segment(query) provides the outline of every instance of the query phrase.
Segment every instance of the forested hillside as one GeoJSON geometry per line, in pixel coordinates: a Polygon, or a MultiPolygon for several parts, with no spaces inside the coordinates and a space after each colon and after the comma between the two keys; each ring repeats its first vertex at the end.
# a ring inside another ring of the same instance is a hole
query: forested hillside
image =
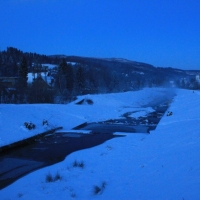
{"type": "Polygon", "coordinates": [[[137,90],[146,87],[158,87],[163,86],[170,87],[199,88],[194,79],[194,75],[183,70],[170,68],[159,68],[145,63],[116,58],[94,58],[73,56],[57,55],[42,55],[30,52],[24,52],[16,48],[8,47],[7,50],[0,52],[0,99],[1,103],[65,103],[71,101],[78,95],[84,94],[99,93],[121,92],[122,91],[137,90]]]}

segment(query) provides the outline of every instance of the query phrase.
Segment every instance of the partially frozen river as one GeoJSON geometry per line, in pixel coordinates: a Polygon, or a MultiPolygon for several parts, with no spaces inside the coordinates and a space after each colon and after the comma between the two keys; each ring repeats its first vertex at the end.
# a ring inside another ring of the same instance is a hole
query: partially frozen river
{"type": "Polygon", "coordinates": [[[123,117],[119,119],[113,119],[101,122],[84,124],[84,125],[78,128],[74,128],[74,130],[70,132],[62,132],[51,134],[41,138],[30,144],[25,146],[16,148],[0,154],[0,161],[1,165],[0,170],[0,189],[4,188],[18,179],[23,176],[33,171],[43,167],[51,165],[64,160],[66,156],[75,151],[88,148],[93,147],[102,143],[110,139],[117,137],[123,137],[123,132],[149,134],[150,130],[154,130],[168,107],[169,103],[173,96],[169,94],[169,96],[162,99],[155,100],[144,106],[153,107],[155,112],[150,113],[146,116],[136,118],[130,117],[132,112],[126,113],[125,112],[123,117]],[[114,132],[121,132],[121,136],[120,134],[115,135],[114,132]],[[89,134],[84,134],[88,129],[89,134]]]}

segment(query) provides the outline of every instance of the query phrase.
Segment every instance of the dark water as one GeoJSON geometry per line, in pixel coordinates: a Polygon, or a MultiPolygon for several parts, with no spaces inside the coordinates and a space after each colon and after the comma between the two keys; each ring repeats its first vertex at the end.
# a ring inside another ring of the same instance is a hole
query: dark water
{"type": "Polygon", "coordinates": [[[117,119],[113,119],[101,122],[91,123],[86,124],[80,128],[79,126],[77,129],[82,130],[90,130],[94,133],[109,133],[120,132],[139,133],[150,133],[150,130],[154,130],[161,119],[165,112],[168,108],[168,104],[161,104],[161,105],[154,108],[155,112],[150,113],[146,116],[140,117],[136,119],[129,116],[134,112],[125,113],[122,118],[117,119]]]}
{"type": "Polygon", "coordinates": [[[89,135],[83,134],[77,134],[73,133],[74,137],[73,137],[68,133],[56,133],[40,139],[40,140],[34,142],[33,144],[18,148],[13,149],[6,153],[0,155],[0,189],[4,188],[18,179],[23,176],[27,174],[40,168],[44,167],[63,161],[67,155],[78,150],[84,149],[96,146],[106,141],[115,137],[122,137],[111,134],[87,134],[89,135]]]}

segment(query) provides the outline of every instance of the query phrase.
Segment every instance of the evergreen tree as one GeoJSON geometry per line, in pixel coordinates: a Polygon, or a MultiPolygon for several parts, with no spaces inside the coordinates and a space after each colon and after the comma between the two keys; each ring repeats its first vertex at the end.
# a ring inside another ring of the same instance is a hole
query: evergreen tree
{"type": "Polygon", "coordinates": [[[82,94],[84,91],[85,85],[85,81],[83,69],[81,65],[79,65],[77,70],[76,73],[76,92],[80,94],[82,94]]]}
{"type": "Polygon", "coordinates": [[[20,64],[19,71],[19,82],[22,89],[25,89],[27,87],[28,73],[28,69],[27,62],[25,57],[23,57],[20,64]]]}
{"type": "Polygon", "coordinates": [[[71,93],[73,91],[74,85],[74,74],[72,66],[69,64],[67,64],[66,69],[66,76],[65,74],[66,82],[66,86],[67,90],[71,93]]]}
{"type": "Polygon", "coordinates": [[[117,91],[119,82],[119,78],[118,80],[116,71],[113,71],[111,75],[111,79],[110,79],[108,88],[110,92],[114,92],[117,91]]]}
{"type": "Polygon", "coordinates": [[[62,94],[64,90],[65,92],[66,93],[71,96],[72,90],[73,92],[74,84],[74,75],[73,70],[71,65],[66,63],[65,59],[63,59],[59,65],[58,69],[57,84],[57,85],[59,89],[61,94],[62,94]]]}
{"type": "Polygon", "coordinates": [[[19,69],[19,76],[17,88],[19,96],[20,96],[20,102],[23,102],[24,101],[24,97],[26,92],[27,85],[28,75],[28,69],[27,62],[25,57],[23,57],[20,64],[19,69]]]}
{"type": "Polygon", "coordinates": [[[29,103],[53,103],[54,101],[54,90],[49,88],[48,86],[45,82],[41,77],[37,77],[29,87],[29,90],[27,92],[27,98],[29,103]]]}

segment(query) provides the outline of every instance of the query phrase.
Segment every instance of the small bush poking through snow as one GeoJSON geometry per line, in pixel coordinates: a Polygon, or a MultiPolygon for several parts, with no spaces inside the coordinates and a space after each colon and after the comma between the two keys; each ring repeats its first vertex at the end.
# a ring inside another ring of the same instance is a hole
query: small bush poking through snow
{"type": "Polygon", "coordinates": [[[102,187],[104,190],[107,184],[105,181],[103,182],[102,183],[102,187]]]}
{"type": "Polygon", "coordinates": [[[54,178],[54,181],[61,180],[62,179],[61,175],[57,172],[57,173],[54,178]]]}
{"type": "Polygon", "coordinates": [[[24,195],[22,193],[18,193],[17,197],[18,195],[18,198],[20,198],[24,195]]]}
{"type": "Polygon", "coordinates": [[[77,197],[76,196],[76,194],[74,193],[70,193],[70,196],[73,198],[77,197]]]}
{"type": "Polygon", "coordinates": [[[52,174],[48,173],[46,176],[46,182],[48,183],[53,182],[53,178],[52,174]]]}
{"type": "Polygon", "coordinates": [[[100,193],[101,192],[101,188],[100,187],[95,185],[94,188],[94,193],[95,195],[100,193]]]}
{"type": "Polygon", "coordinates": [[[101,186],[99,186],[95,185],[93,189],[93,192],[96,196],[98,194],[102,194],[102,193],[105,188],[107,184],[105,181],[103,182],[102,182],[101,186]]]}
{"type": "Polygon", "coordinates": [[[61,175],[57,172],[57,174],[53,177],[51,173],[48,173],[46,176],[46,181],[47,183],[54,182],[58,180],[61,180],[62,179],[61,175]]]}
{"type": "Polygon", "coordinates": [[[77,167],[84,168],[84,162],[83,161],[79,162],[75,160],[73,163],[73,167],[77,167]]]}

